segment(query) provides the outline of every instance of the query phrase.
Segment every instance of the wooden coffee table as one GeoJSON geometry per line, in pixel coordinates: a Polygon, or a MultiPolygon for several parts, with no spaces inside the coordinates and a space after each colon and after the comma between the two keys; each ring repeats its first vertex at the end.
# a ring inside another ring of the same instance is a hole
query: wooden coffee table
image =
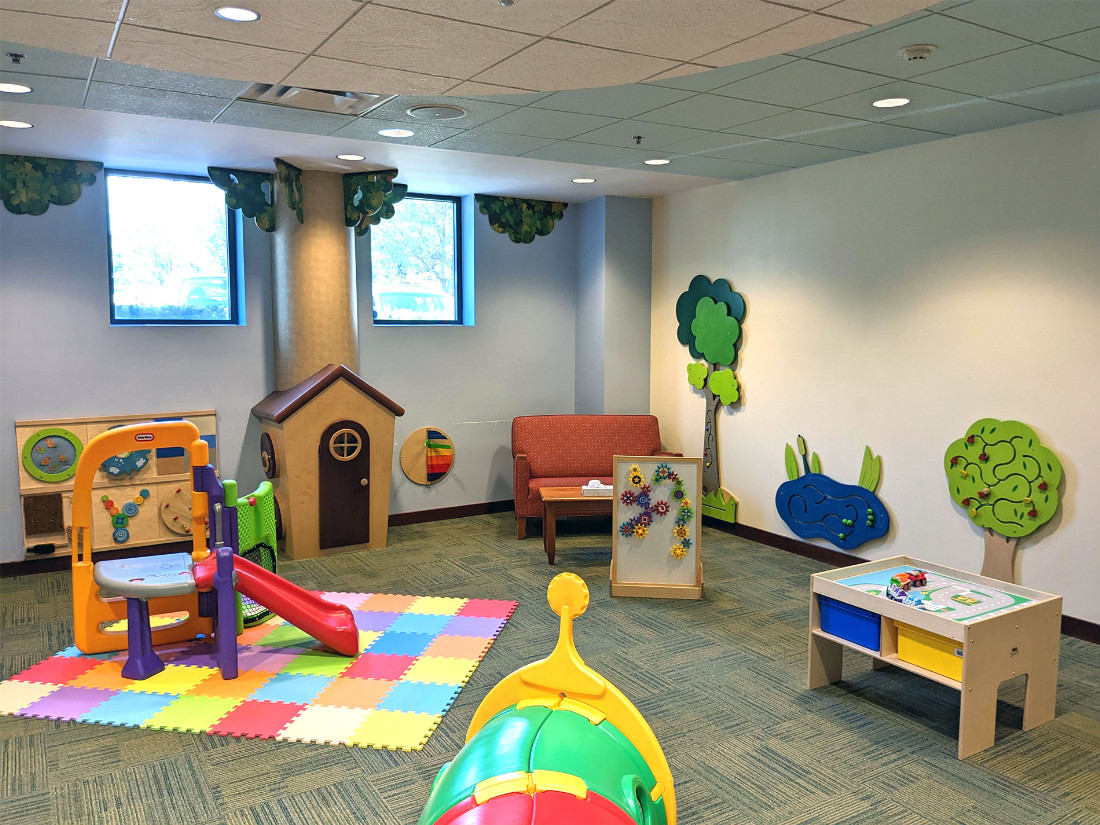
{"type": "Polygon", "coordinates": [[[543,502],[543,533],[544,547],[549,564],[555,564],[556,517],[560,515],[597,515],[610,514],[612,510],[612,496],[583,496],[579,486],[571,487],[544,487],[540,491],[543,502]]]}

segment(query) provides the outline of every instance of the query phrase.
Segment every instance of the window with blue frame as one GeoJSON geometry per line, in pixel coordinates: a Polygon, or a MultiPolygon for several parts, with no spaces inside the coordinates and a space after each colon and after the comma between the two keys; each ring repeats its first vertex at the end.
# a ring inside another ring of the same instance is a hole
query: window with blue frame
{"type": "Polygon", "coordinates": [[[395,215],[370,228],[373,316],[375,324],[420,324],[453,325],[462,323],[462,306],[460,197],[410,194],[395,205],[395,215]]]}
{"type": "Polygon", "coordinates": [[[110,272],[110,311],[112,324],[237,324],[239,320],[236,213],[226,207],[224,194],[206,178],[110,170],[106,174],[108,209],[108,237],[110,272]]]}

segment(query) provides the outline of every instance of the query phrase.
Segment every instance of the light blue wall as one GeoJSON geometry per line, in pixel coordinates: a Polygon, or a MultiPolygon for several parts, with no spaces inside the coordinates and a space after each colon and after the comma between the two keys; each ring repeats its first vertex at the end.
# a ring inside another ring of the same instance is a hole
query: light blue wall
{"type": "Polygon", "coordinates": [[[652,200],[608,196],[606,203],[604,350],[604,412],[616,414],[649,413],[651,272],[652,200]]]}
{"type": "Polygon", "coordinates": [[[258,457],[259,428],[249,409],[272,387],[269,237],[250,222],[244,232],[247,327],[113,327],[109,326],[106,226],[106,191],[102,175],[72,206],[51,206],[43,216],[17,216],[0,209],[0,562],[24,559],[14,421],[28,419],[71,418],[214,408],[218,413],[220,466],[227,477],[236,477],[244,488],[253,489],[262,477],[258,457]]]}
{"type": "Polygon", "coordinates": [[[605,280],[606,200],[602,197],[571,207],[580,224],[577,252],[576,361],[576,402],[575,409],[577,413],[604,414],[605,280]]]}
{"type": "MultiPolygon", "coordinates": [[[[221,473],[251,490],[261,479],[258,424],[249,409],[273,389],[269,237],[247,221],[244,237],[247,327],[109,327],[105,188],[101,177],[74,205],[51,207],[43,217],[17,216],[0,211],[0,562],[23,560],[14,421],[24,419],[63,418],[209,408],[218,410],[221,473]]],[[[477,324],[458,328],[373,327],[369,289],[369,240],[356,241],[361,376],[407,410],[396,422],[391,512],[402,513],[512,498],[511,418],[525,414],[577,412],[578,316],[585,327],[603,328],[603,304],[578,299],[578,262],[599,260],[608,269],[603,236],[621,239],[635,257],[649,259],[648,239],[616,227],[603,204],[572,206],[550,235],[519,245],[496,233],[466,197],[463,202],[467,264],[472,253],[477,324]],[[429,425],[444,428],[456,441],[456,466],[442,482],[427,489],[407,481],[396,460],[401,443],[412,430],[429,425]]],[[[647,371],[635,379],[642,393],[648,384],[648,335],[640,334],[635,354],[647,371]]],[[[606,342],[600,341],[600,368],[586,377],[601,389],[606,342]]],[[[632,262],[627,268],[635,278],[641,270],[632,262]]]]}

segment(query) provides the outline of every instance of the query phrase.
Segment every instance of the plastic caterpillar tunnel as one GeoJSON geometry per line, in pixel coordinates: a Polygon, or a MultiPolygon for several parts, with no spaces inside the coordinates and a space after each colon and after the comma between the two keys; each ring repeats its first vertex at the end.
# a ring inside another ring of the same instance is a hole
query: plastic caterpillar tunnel
{"type": "Polygon", "coordinates": [[[572,621],[586,610],[590,596],[584,581],[572,573],[562,573],[549,584],[548,601],[560,618],[559,640],[550,657],[517,670],[494,687],[480,705],[469,728],[465,746],[438,774],[418,825],[547,825],[574,822],[590,825],[675,825],[675,795],[667,761],[649,725],[621,692],[582,661],[574,646],[572,621]]]}

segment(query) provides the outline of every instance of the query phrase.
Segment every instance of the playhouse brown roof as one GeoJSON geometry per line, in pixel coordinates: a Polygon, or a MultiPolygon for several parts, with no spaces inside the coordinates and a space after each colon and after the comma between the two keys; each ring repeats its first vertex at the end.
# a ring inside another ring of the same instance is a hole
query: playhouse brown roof
{"type": "Polygon", "coordinates": [[[287,419],[339,379],[343,379],[380,404],[396,416],[403,416],[405,409],[368,384],[354,372],[342,364],[329,364],[318,372],[291,388],[271,393],[252,408],[252,413],[259,418],[281,423],[287,419]]]}

